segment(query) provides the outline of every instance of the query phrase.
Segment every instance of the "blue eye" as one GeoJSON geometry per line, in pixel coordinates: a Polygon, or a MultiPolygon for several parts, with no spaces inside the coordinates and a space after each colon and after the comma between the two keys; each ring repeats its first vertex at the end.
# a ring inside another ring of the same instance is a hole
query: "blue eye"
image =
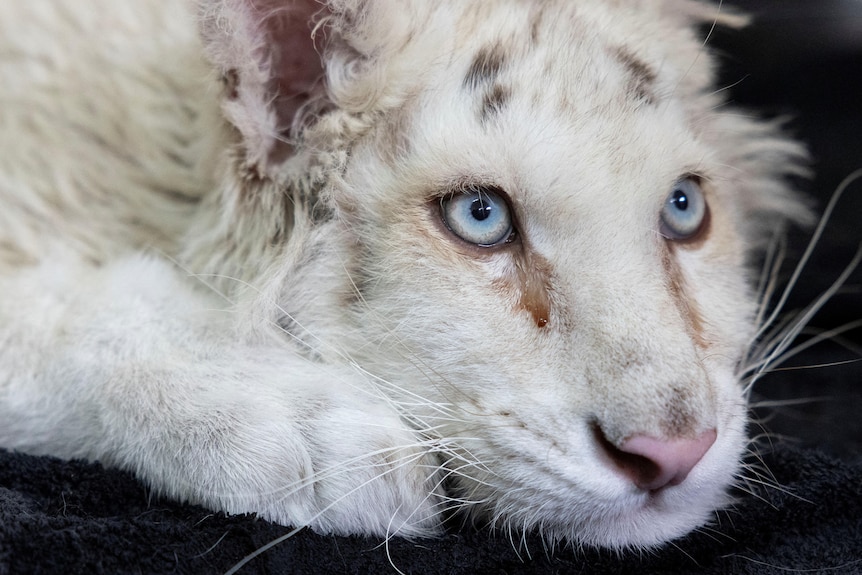
{"type": "Polygon", "coordinates": [[[669,239],[676,240],[684,240],[695,236],[702,228],[706,219],[707,211],[707,204],[702,190],[696,178],[691,177],[678,181],[668,196],[661,212],[662,234],[669,239]]]}
{"type": "Polygon", "coordinates": [[[441,200],[441,212],[444,222],[450,231],[463,240],[481,247],[490,247],[509,241],[513,234],[513,226],[511,214],[506,201],[501,195],[490,189],[484,188],[469,188],[441,200]]]}

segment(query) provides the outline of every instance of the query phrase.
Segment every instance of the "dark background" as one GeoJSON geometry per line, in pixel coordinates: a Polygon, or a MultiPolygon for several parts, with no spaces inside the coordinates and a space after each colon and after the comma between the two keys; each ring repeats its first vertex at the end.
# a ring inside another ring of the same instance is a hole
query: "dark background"
{"type": "MultiPolygon", "coordinates": [[[[814,177],[799,187],[816,201],[817,212],[821,212],[840,183],[855,170],[862,168],[862,0],[734,0],[732,4],[755,17],[751,25],[742,31],[715,30],[708,43],[722,57],[721,85],[729,87],[731,104],[752,110],[763,117],[789,117],[789,131],[809,146],[814,177]]],[[[862,461],[862,360],[843,365],[774,372],[758,381],[753,401],[808,400],[798,404],[757,408],[757,417],[766,419],[764,426],[778,437],[809,446],[818,446],[834,455],[862,461]]],[[[800,310],[826,290],[852,259],[862,240],[862,179],[848,188],[797,288],[792,293],[786,310],[800,310]]],[[[831,329],[862,318],[862,270],[857,270],[842,289],[811,322],[812,331],[831,329]]],[[[862,329],[856,329],[789,360],[785,367],[817,365],[862,359],[862,329]]],[[[788,263],[782,275],[787,278],[807,245],[812,230],[792,230],[788,263]]]]}

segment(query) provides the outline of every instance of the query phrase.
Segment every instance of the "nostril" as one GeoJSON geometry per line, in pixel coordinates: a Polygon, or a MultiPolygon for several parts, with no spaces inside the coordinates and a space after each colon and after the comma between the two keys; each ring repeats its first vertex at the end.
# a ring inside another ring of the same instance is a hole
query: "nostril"
{"type": "Polygon", "coordinates": [[[629,437],[618,447],[613,444],[604,436],[600,428],[596,428],[597,441],[616,467],[632,480],[635,485],[642,490],[653,491],[682,483],[695,466],[699,463],[715,441],[717,434],[715,429],[711,429],[692,439],[679,438],[671,439],[657,439],[648,435],[638,434],[629,437]]]}

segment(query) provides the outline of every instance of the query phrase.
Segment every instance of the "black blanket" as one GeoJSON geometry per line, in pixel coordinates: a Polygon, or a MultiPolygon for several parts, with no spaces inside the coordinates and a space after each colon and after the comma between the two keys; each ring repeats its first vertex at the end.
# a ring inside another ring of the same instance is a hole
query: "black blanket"
{"type": "MultiPolygon", "coordinates": [[[[328,537],[301,530],[248,562],[239,573],[302,573],[365,574],[404,573],[441,574],[662,573],[739,574],[799,572],[841,574],[862,573],[862,463],[836,460],[816,451],[779,446],[763,457],[776,486],[757,489],[756,495],[742,495],[734,508],[718,514],[716,524],[658,551],[618,556],[612,552],[566,548],[547,549],[539,539],[513,542],[500,533],[455,527],[440,540],[390,540],[388,545],[373,539],[328,537]]],[[[291,531],[248,516],[225,517],[199,508],[151,498],[146,489],[129,475],[94,464],[63,461],[0,451],[0,573],[118,574],[123,573],[225,573],[252,552],[291,531]]]]}

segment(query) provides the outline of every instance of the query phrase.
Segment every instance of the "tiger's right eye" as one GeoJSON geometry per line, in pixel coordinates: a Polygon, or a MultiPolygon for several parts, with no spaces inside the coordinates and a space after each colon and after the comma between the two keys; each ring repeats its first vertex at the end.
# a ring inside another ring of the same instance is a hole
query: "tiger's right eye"
{"type": "Polygon", "coordinates": [[[480,247],[493,247],[510,241],[514,236],[514,229],[511,212],[507,202],[501,195],[492,189],[476,187],[457,192],[441,200],[441,216],[447,228],[460,239],[480,247]]]}

